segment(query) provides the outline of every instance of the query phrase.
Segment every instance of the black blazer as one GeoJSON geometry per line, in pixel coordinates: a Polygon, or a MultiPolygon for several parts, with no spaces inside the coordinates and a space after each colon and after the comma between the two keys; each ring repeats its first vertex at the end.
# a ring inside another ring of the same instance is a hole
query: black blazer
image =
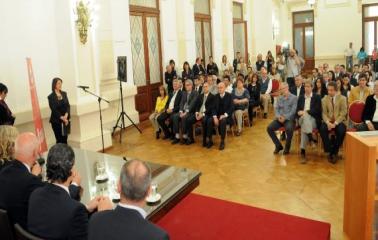
{"type": "Polygon", "coordinates": [[[195,111],[195,106],[198,95],[198,92],[192,90],[191,94],[189,95],[189,99],[187,99],[188,97],[188,92],[183,92],[182,97],[181,95],[180,108],[179,112],[180,111],[184,112],[185,111],[184,108],[185,104],[187,101],[188,100],[189,109],[189,113],[194,113],[195,111]]]}
{"type": "Polygon", "coordinates": [[[15,119],[12,115],[12,113],[8,106],[4,100],[0,100],[0,125],[13,125],[15,120],[15,119]]]}
{"type": "Polygon", "coordinates": [[[205,74],[206,72],[204,68],[200,63],[200,65],[194,64],[192,68],[193,76],[195,77],[201,74],[205,74]]]}
{"type": "Polygon", "coordinates": [[[44,184],[39,178],[30,173],[26,167],[20,161],[14,160],[1,170],[0,175],[0,208],[7,210],[12,224],[19,223],[22,227],[26,228],[27,221],[28,203],[30,195],[34,190],[38,188],[43,186],[44,184]]]}
{"type": "Polygon", "coordinates": [[[72,240],[87,239],[88,231],[88,213],[86,207],[81,203],[71,198],[69,194],[62,188],[48,182],[44,187],[36,189],[31,195],[29,200],[28,221],[28,230],[35,235],[45,239],[68,239],[72,240]]]}
{"type": "Polygon", "coordinates": [[[256,86],[252,86],[251,84],[248,84],[247,88],[249,92],[250,96],[250,105],[254,106],[260,102],[260,92],[261,87],[259,83],[256,83],[256,86]]]}
{"type": "Polygon", "coordinates": [[[376,110],[376,100],[374,98],[375,95],[373,94],[374,95],[370,95],[366,98],[365,105],[362,116],[362,120],[365,122],[366,121],[372,121],[373,118],[376,110]]]}
{"type": "MultiPolygon", "coordinates": [[[[19,223],[22,227],[26,228],[27,224],[28,204],[29,198],[32,192],[36,189],[45,185],[45,183],[41,181],[41,179],[30,173],[25,166],[21,162],[16,160],[11,160],[0,172],[0,208],[7,210],[12,224],[19,223]]],[[[71,196],[79,201],[80,198],[80,188],[76,186],[72,185],[69,188],[71,196]]]]}
{"type": "Polygon", "coordinates": [[[104,211],[93,214],[89,222],[89,240],[123,240],[127,239],[138,240],[168,240],[169,238],[168,234],[163,230],[151,223],[147,220],[142,217],[136,210],[125,208],[118,206],[113,210],[104,211]]]}
{"type": "Polygon", "coordinates": [[[213,62],[213,64],[208,64],[207,67],[207,74],[212,75],[216,75],[218,76],[219,71],[216,63],[213,62]]]}
{"type": "MultiPolygon", "coordinates": [[[[214,95],[209,92],[209,94],[207,98],[206,97],[205,108],[205,115],[211,117],[214,111],[215,97],[214,95]]],[[[195,112],[199,112],[203,103],[204,99],[204,94],[200,94],[197,98],[195,110],[195,112]]]]}
{"type": "Polygon", "coordinates": [[[174,91],[173,90],[173,80],[176,76],[177,78],[176,71],[172,71],[171,73],[165,72],[165,82],[167,85],[168,92],[174,91]]]}
{"type": "Polygon", "coordinates": [[[193,79],[194,75],[193,77],[193,73],[191,69],[189,69],[189,71],[190,72],[182,71],[182,76],[181,74],[182,79],[193,79]]]}
{"type": "MultiPolygon", "coordinates": [[[[175,100],[174,105],[173,113],[175,113],[179,112],[180,108],[180,104],[182,95],[182,91],[180,90],[178,90],[175,100]]],[[[169,105],[170,102],[173,96],[173,92],[169,94],[169,97],[166,104],[165,109],[168,109],[169,105]]]]}
{"type": "Polygon", "coordinates": [[[64,114],[68,113],[68,119],[70,119],[70,105],[67,97],[67,93],[61,90],[62,100],[58,100],[58,98],[55,92],[51,93],[48,97],[49,106],[51,110],[50,123],[54,123],[58,124],[62,123],[62,121],[59,117],[66,115],[64,114]]]}
{"type": "MultiPolygon", "coordinates": [[[[316,120],[317,128],[319,129],[321,124],[322,118],[322,110],[321,97],[317,94],[315,94],[313,93],[310,104],[310,110],[307,112],[316,120]]],[[[304,95],[299,95],[296,112],[297,119],[299,116],[297,115],[298,111],[303,111],[305,106],[305,97],[304,95]]]]}
{"type": "Polygon", "coordinates": [[[257,71],[261,71],[261,68],[265,65],[265,61],[261,60],[263,61],[256,61],[256,69],[257,71]]]}
{"type": "Polygon", "coordinates": [[[201,94],[202,92],[202,88],[203,88],[201,84],[198,88],[198,90],[195,90],[196,88],[196,86],[193,87],[193,89],[199,93],[197,94],[201,94]]]}
{"type": "Polygon", "coordinates": [[[213,116],[218,116],[218,117],[227,113],[228,116],[228,120],[232,120],[233,108],[232,96],[230,93],[226,92],[223,98],[221,98],[219,93],[215,95],[215,104],[213,110],[213,116]]]}
{"type": "Polygon", "coordinates": [[[304,95],[304,86],[302,85],[300,90],[300,94],[301,95],[297,96],[297,86],[293,85],[295,86],[291,86],[289,90],[290,92],[291,93],[296,96],[298,97],[302,95],[304,95]]]}

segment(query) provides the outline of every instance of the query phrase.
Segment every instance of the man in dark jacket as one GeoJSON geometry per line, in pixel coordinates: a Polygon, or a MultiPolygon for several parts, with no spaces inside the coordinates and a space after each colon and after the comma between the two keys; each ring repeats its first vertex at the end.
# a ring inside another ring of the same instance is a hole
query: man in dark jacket
{"type": "Polygon", "coordinates": [[[378,112],[376,112],[376,108],[378,97],[378,82],[375,82],[374,87],[374,94],[367,97],[366,100],[365,105],[362,116],[363,123],[357,126],[357,130],[360,131],[373,131],[378,130],[378,112]]]}

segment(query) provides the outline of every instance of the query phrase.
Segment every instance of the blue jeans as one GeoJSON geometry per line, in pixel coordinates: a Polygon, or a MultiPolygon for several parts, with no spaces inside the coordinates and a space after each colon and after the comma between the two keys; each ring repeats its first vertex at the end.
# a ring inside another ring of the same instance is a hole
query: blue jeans
{"type": "Polygon", "coordinates": [[[282,126],[283,127],[285,128],[286,136],[287,136],[285,146],[285,151],[290,151],[292,136],[293,138],[294,125],[294,121],[290,120],[286,120],[284,121],[286,122],[282,123],[277,120],[275,120],[267,127],[267,131],[269,135],[276,147],[282,146],[281,145],[281,143],[277,137],[275,133],[275,131],[279,130],[282,126]]]}

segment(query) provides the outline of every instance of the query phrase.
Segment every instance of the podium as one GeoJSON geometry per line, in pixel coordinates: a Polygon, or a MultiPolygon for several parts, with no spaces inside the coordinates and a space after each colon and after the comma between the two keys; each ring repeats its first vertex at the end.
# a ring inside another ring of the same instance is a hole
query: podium
{"type": "Polygon", "coordinates": [[[378,204],[377,171],[378,147],[378,131],[370,132],[348,132],[346,136],[345,165],[344,214],[344,223],[343,227],[345,235],[349,240],[368,240],[377,239],[377,228],[378,204]]]}

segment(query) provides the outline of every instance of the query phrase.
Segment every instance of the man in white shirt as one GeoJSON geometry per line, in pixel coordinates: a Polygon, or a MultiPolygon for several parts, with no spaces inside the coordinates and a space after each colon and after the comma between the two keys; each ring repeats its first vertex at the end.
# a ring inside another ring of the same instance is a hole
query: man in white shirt
{"type": "Polygon", "coordinates": [[[91,217],[89,225],[89,240],[100,240],[109,239],[113,240],[136,239],[147,240],[151,239],[158,240],[168,240],[169,238],[168,234],[162,229],[146,220],[147,214],[144,209],[147,197],[157,193],[151,190],[151,169],[146,163],[136,160],[132,160],[127,162],[123,165],[118,183],[118,191],[121,197],[120,202],[117,207],[113,210],[96,213],[91,217]]]}
{"type": "Polygon", "coordinates": [[[355,54],[353,47],[353,43],[351,41],[349,44],[349,48],[345,49],[344,53],[346,60],[346,67],[348,71],[351,71],[353,66],[353,57],[355,54]]]}
{"type": "Polygon", "coordinates": [[[231,94],[233,90],[233,89],[232,85],[230,81],[230,77],[227,75],[225,76],[224,76],[222,81],[223,81],[226,87],[226,90],[225,91],[231,94]]]}
{"type": "Polygon", "coordinates": [[[302,65],[304,65],[304,63],[297,54],[295,50],[293,49],[291,49],[289,55],[289,56],[287,59],[287,82],[289,86],[289,88],[293,86],[294,84],[294,80],[295,76],[299,75],[301,72],[302,65]]]}

